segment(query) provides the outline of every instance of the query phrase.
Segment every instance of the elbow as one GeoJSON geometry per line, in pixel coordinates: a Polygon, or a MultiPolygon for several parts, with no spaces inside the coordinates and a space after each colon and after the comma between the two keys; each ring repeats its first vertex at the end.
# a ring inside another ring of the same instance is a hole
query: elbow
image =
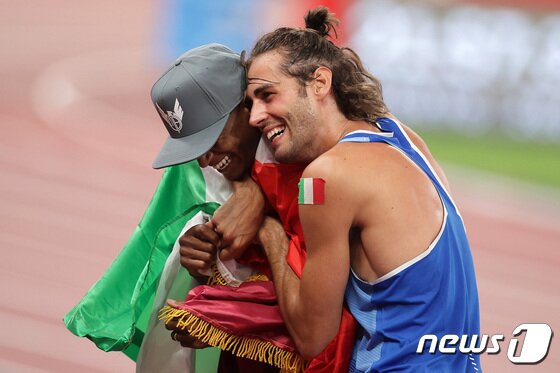
{"type": "Polygon", "coordinates": [[[306,361],[310,361],[318,355],[325,349],[329,342],[330,341],[323,338],[310,336],[306,338],[302,338],[295,341],[297,349],[301,355],[306,361]]]}
{"type": "Polygon", "coordinates": [[[304,323],[299,325],[301,328],[288,328],[298,351],[303,358],[307,361],[311,360],[323,352],[323,351],[336,337],[339,330],[339,324],[334,322],[330,322],[321,317],[315,322],[312,320],[307,319],[304,323]]]}
{"type": "Polygon", "coordinates": [[[306,361],[310,361],[322,352],[322,349],[314,349],[308,348],[310,349],[302,350],[300,348],[300,353],[304,360],[306,361]]]}

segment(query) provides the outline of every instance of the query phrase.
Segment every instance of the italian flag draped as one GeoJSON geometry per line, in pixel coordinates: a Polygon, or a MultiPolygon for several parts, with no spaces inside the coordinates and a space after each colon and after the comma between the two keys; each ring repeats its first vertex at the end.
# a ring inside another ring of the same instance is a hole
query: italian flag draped
{"type": "Polygon", "coordinates": [[[219,351],[215,349],[192,350],[184,348],[170,338],[162,323],[157,321],[157,311],[163,307],[167,298],[182,299],[192,286],[198,285],[179,264],[177,239],[187,229],[194,224],[200,223],[204,214],[211,215],[231,194],[231,186],[219,173],[211,168],[200,169],[195,161],[166,169],[152,199],[132,236],[106,272],[75,307],[64,318],[65,326],[75,335],[88,338],[104,351],[122,351],[138,363],[138,372],[185,372],[208,373],[216,371],[219,351]],[[139,351],[143,341],[151,347],[139,351]]]}

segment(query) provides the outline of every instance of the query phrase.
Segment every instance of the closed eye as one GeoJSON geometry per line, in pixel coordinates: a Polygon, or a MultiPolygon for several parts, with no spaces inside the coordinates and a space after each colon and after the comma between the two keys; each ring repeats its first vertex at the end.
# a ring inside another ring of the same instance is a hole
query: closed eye
{"type": "Polygon", "coordinates": [[[276,92],[271,92],[271,86],[272,85],[268,84],[267,85],[263,85],[259,87],[254,90],[253,95],[254,97],[266,102],[270,100],[271,96],[276,92]]]}
{"type": "Polygon", "coordinates": [[[246,108],[250,111],[253,105],[253,101],[250,98],[246,97],[243,104],[244,104],[245,108],[246,108]]]}
{"type": "Polygon", "coordinates": [[[275,94],[272,92],[265,91],[260,94],[260,98],[264,101],[266,102],[270,101],[271,97],[275,94]]]}

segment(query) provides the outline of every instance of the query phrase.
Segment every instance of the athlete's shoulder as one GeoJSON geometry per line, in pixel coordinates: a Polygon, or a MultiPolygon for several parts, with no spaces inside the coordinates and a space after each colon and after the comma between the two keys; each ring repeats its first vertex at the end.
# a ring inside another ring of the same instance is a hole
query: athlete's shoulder
{"type": "Polygon", "coordinates": [[[302,175],[303,178],[317,178],[322,179],[325,183],[325,187],[326,195],[330,201],[344,201],[345,206],[350,209],[351,206],[358,206],[364,198],[377,190],[380,186],[376,181],[376,176],[382,172],[376,172],[377,167],[375,162],[369,156],[365,157],[363,153],[364,148],[358,149],[343,149],[357,145],[365,145],[363,144],[348,144],[349,146],[342,147],[346,144],[338,144],[317,158],[307,166],[302,175]]]}
{"type": "Polygon", "coordinates": [[[344,152],[340,152],[335,146],[315,159],[307,165],[303,173],[303,177],[335,177],[338,175],[342,175],[347,171],[350,164],[350,160],[344,156],[344,152]]]}

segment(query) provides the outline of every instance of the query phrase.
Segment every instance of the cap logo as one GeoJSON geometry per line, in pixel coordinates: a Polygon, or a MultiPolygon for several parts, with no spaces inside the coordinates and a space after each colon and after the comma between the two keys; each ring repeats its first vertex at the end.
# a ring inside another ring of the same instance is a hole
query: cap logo
{"type": "Polygon", "coordinates": [[[179,133],[180,133],[183,125],[182,122],[183,115],[184,113],[182,108],[177,99],[175,101],[174,112],[168,111],[166,112],[160,108],[156,102],[156,107],[163,119],[166,121],[170,128],[179,133]]]}

